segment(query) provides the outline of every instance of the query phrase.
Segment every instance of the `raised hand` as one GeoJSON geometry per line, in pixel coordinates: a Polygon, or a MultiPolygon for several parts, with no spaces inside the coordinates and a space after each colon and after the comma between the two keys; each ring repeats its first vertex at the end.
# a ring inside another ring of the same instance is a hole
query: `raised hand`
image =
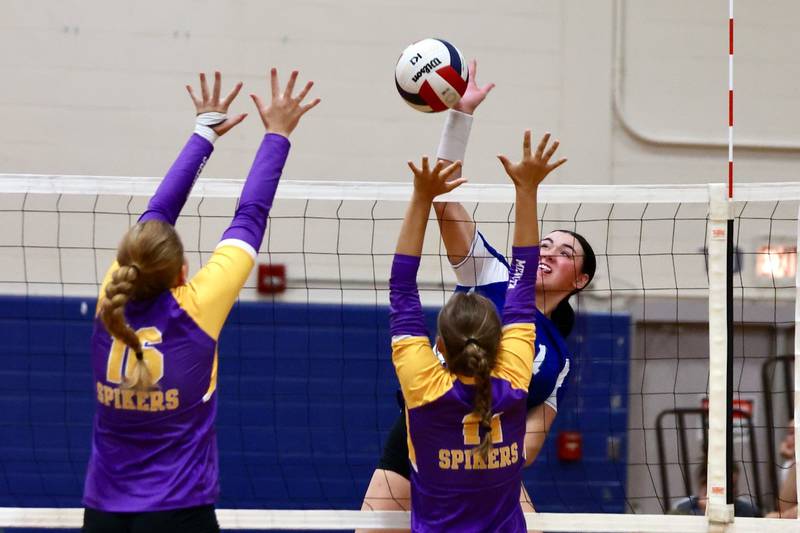
{"type": "Polygon", "coordinates": [[[518,192],[536,192],[538,186],[550,172],[565,163],[568,159],[562,158],[552,164],[548,163],[555,153],[559,145],[559,141],[555,140],[548,148],[551,133],[545,133],[538,145],[535,154],[531,154],[531,130],[526,130],[524,134],[523,149],[523,156],[521,162],[513,163],[504,155],[497,155],[506,172],[513,182],[518,192]]]}
{"type": "Polygon", "coordinates": [[[476,78],[477,72],[477,62],[473,58],[468,65],[469,78],[466,90],[464,94],[459,101],[454,107],[455,110],[471,115],[473,114],[475,110],[483,101],[489,93],[495,87],[495,83],[490,83],[482,87],[478,87],[476,78]]]}
{"type": "Polygon", "coordinates": [[[298,71],[292,71],[290,78],[284,91],[280,91],[277,69],[272,67],[270,74],[271,88],[271,101],[267,106],[257,94],[250,94],[257,108],[268,133],[275,133],[288,137],[296,127],[301,117],[320,102],[320,98],[316,98],[307,104],[301,104],[313,85],[313,81],[309,81],[296,97],[292,95],[298,75],[298,71]]]}
{"type": "Polygon", "coordinates": [[[195,106],[197,115],[208,113],[219,113],[225,117],[223,120],[220,116],[220,122],[210,126],[217,135],[221,136],[243,121],[247,114],[241,114],[231,117],[227,117],[227,112],[230,105],[237,96],[242,86],[242,82],[238,82],[225,98],[220,101],[221,85],[221,73],[215,70],[214,77],[214,85],[210,94],[204,72],[199,74],[201,94],[201,99],[196,96],[191,85],[186,85],[186,88],[195,106]]]}
{"type": "Polygon", "coordinates": [[[447,165],[440,159],[432,169],[429,166],[428,156],[422,158],[422,168],[417,168],[412,161],[408,161],[408,165],[414,175],[414,194],[422,200],[431,201],[437,196],[451,191],[467,181],[466,178],[461,177],[450,180],[456,171],[460,170],[462,164],[460,160],[447,165]]]}

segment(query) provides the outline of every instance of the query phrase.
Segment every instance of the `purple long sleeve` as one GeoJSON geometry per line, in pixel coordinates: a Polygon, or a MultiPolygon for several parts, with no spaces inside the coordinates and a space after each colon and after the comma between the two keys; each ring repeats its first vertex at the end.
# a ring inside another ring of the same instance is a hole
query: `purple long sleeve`
{"type": "Polygon", "coordinates": [[[260,248],[266,227],[267,219],[290,148],[290,143],[288,139],[280,135],[274,134],[266,134],[257,153],[240,197],[240,202],[230,226],[223,234],[223,239],[235,239],[243,241],[253,247],[256,251],[260,248]]]}
{"type": "Polygon", "coordinates": [[[188,197],[193,185],[206,163],[213,150],[213,145],[207,140],[197,134],[193,134],[188,141],[162,181],[149,203],[146,211],[140,217],[138,221],[142,222],[153,219],[161,220],[174,225],[188,197]]]}
{"type": "Polygon", "coordinates": [[[401,335],[422,336],[428,336],[424,321],[424,317],[417,287],[416,277],[420,264],[420,257],[396,254],[393,261],[390,282],[390,329],[392,337],[401,335]]]}
{"type": "Polygon", "coordinates": [[[528,247],[512,247],[512,261],[503,314],[503,325],[517,323],[534,323],[535,299],[535,285],[539,260],[539,247],[535,246],[528,247]]]}

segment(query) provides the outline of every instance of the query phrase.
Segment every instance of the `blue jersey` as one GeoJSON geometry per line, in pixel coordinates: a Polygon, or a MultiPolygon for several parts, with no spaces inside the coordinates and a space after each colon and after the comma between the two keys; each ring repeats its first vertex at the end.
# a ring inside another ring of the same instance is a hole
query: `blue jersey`
{"type": "MultiPolygon", "coordinates": [[[[570,361],[565,341],[554,323],[537,309],[535,313],[536,337],[535,345],[536,349],[532,378],[528,390],[527,407],[529,409],[545,403],[557,411],[567,387],[567,379],[570,369],[570,361]]],[[[456,291],[467,291],[474,290],[492,301],[501,315],[504,307],[510,267],[505,257],[491,246],[480,232],[476,232],[469,254],[463,261],[454,267],[458,283],[456,291]]]]}

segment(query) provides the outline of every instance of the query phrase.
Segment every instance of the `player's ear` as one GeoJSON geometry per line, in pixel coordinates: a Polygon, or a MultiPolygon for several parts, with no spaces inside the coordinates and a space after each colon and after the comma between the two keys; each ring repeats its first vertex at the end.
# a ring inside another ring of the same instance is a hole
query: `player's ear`
{"type": "Polygon", "coordinates": [[[446,356],[446,352],[445,345],[441,336],[437,336],[436,339],[435,345],[437,350],[442,356],[446,356]]]}
{"type": "Polygon", "coordinates": [[[188,280],[189,269],[188,260],[184,257],[183,265],[182,265],[180,273],[176,285],[178,286],[186,284],[188,280]]]}
{"type": "Polygon", "coordinates": [[[585,273],[580,273],[582,274],[578,275],[574,283],[574,288],[577,290],[582,290],[588,284],[589,280],[589,275],[585,273]]]}

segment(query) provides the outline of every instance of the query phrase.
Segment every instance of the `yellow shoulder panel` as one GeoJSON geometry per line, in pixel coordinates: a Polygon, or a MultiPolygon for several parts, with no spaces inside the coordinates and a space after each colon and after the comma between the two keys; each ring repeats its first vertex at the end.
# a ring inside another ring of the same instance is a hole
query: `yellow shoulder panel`
{"type": "Polygon", "coordinates": [[[227,317],[254,265],[254,260],[248,251],[235,245],[225,245],[217,248],[207,263],[188,283],[172,290],[172,294],[178,303],[204,332],[216,341],[227,317]]]}
{"type": "Polygon", "coordinates": [[[444,369],[431,349],[430,340],[426,337],[407,337],[392,343],[392,358],[405,400],[407,408],[415,408],[434,401],[443,395],[451,389],[456,378],[453,374],[444,369]]]}
{"type": "Polygon", "coordinates": [[[492,375],[510,382],[513,388],[524,390],[528,390],[531,379],[534,354],[535,328],[534,324],[512,324],[504,328],[498,353],[498,358],[492,375]]]}

